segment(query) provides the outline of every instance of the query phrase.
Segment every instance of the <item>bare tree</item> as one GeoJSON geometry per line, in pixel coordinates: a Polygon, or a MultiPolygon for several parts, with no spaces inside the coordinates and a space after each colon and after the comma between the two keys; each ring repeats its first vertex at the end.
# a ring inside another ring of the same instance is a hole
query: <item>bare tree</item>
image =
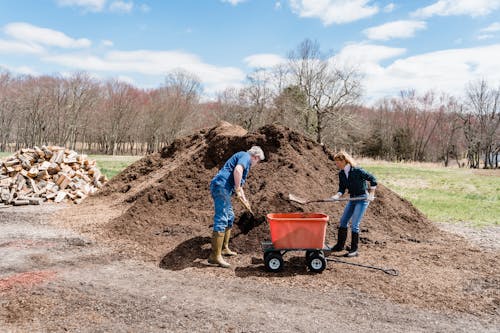
{"type": "Polygon", "coordinates": [[[461,145],[460,142],[460,131],[462,128],[462,123],[459,115],[463,106],[452,96],[442,95],[441,98],[441,106],[439,112],[443,114],[438,118],[442,120],[437,123],[436,136],[436,143],[439,153],[441,156],[445,167],[449,167],[451,157],[455,159],[459,168],[461,165],[459,161],[461,145]]]}
{"type": "Polygon", "coordinates": [[[18,104],[19,100],[18,95],[21,90],[15,88],[18,84],[17,80],[8,72],[2,72],[0,75],[0,151],[5,151],[9,149],[9,144],[11,139],[11,135],[13,135],[13,126],[16,120],[16,111],[18,108],[18,104]]]}
{"type": "Polygon", "coordinates": [[[214,121],[224,120],[244,127],[246,123],[246,119],[248,108],[244,104],[244,100],[242,96],[241,90],[234,88],[228,88],[218,94],[217,99],[217,107],[214,111],[214,121]]]}
{"type": "Polygon", "coordinates": [[[472,167],[479,167],[479,161],[482,156],[485,168],[492,168],[498,166],[499,127],[500,121],[500,87],[496,89],[490,88],[486,80],[480,80],[469,84],[466,90],[467,98],[467,108],[466,113],[462,115],[464,126],[465,135],[467,140],[469,164],[472,167]]]}
{"type": "Polygon", "coordinates": [[[120,147],[126,140],[129,132],[135,123],[138,115],[138,110],[137,99],[139,92],[127,83],[111,80],[106,83],[105,90],[103,109],[100,110],[99,119],[100,126],[99,130],[102,142],[105,146],[103,147],[106,153],[116,155],[120,147]]]}
{"type": "Polygon", "coordinates": [[[73,150],[79,140],[85,140],[86,133],[91,111],[97,104],[99,93],[99,85],[95,82],[85,73],[77,73],[68,79],[62,81],[63,85],[62,89],[66,95],[66,101],[63,114],[58,123],[64,123],[64,130],[61,131],[61,136],[59,140],[60,145],[69,143],[73,150]]]}
{"type": "Polygon", "coordinates": [[[269,110],[274,94],[270,84],[272,78],[269,71],[261,69],[255,71],[251,74],[247,76],[248,85],[240,91],[242,101],[247,108],[246,117],[244,117],[244,127],[248,129],[252,130],[261,126],[264,125],[266,118],[266,112],[269,110]]]}
{"type": "Polygon", "coordinates": [[[51,91],[52,87],[57,80],[49,76],[42,76],[37,78],[27,77],[22,80],[22,93],[20,97],[21,101],[19,104],[19,112],[16,143],[18,147],[25,146],[30,147],[47,143],[52,131],[52,127],[54,123],[52,118],[51,91]]]}
{"type": "Polygon", "coordinates": [[[306,119],[304,110],[308,109],[307,97],[303,91],[297,86],[287,86],[274,100],[274,110],[270,113],[269,122],[274,123],[276,122],[281,123],[302,133],[306,127],[306,119]]]}
{"type": "Polygon", "coordinates": [[[201,84],[199,78],[195,75],[191,73],[179,70],[168,74],[165,80],[165,85],[162,89],[168,98],[166,108],[168,110],[166,120],[166,126],[164,129],[164,143],[168,144],[174,140],[184,129],[185,121],[195,109],[195,107],[198,103],[202,90],[201,84]]]}
{"type": "Polygon", "coordinates": [[[307,96],[308,108],[304,110],[306,122],[306,131],[311,132],[315,135],[318,142],[322,142],[325,128],[329,127],[334,130],[342,128],[345,123],[350,118],[345,107],[355,104],[360,98],[362,91],[359,71],[352,68],[342,68],[333,62],[333,60],[325,58],[320,51],[319,43],[306,39],[293,51],[289,55],[289,64],[295,84],[303,90],[307,96]]]}

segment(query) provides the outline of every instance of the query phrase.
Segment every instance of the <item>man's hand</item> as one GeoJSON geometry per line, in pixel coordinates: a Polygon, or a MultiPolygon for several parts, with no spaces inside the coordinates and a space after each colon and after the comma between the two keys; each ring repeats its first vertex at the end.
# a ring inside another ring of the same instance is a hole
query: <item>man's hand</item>
{"type": "Polygon", "coordinates": [[[242,188],[243,187],[238,187],[236,188],[235,189],[236,197],[249,212],[253,214],[249,201],[248,201],[242,188]]]}
{"type": "Polygon", "coordinates": [[[235,189],[235,193],[238,199],[239,198],[244,198],[242,199],[246,200],[246,198],[242,187],[240,186],[241,187],[236,187],[235,189]]]}
{"type": "Polygon", "coordinates": [[[371,202],[375,199],[375,193],[374,191],[370,191],[367,198],[368,201],[371,202]]]}

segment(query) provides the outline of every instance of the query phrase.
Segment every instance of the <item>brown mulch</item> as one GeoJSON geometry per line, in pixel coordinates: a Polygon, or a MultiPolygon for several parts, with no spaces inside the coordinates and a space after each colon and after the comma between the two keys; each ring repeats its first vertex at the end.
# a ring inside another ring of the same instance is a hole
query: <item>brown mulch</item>
{"type": "MultiPolygon", "coordinates": [[[[79,229],[120,248],[120,252],[132,257],[156,261],[161,268],[174,270],[199,269],[201,274],[228,275],[271,283],[309,288],[351,288],[401,303],[432,309],[465,312],[477,315],[500,315],[500,272],[498,251],[485,251],[469,243],[465,239],[439,229],[409,202],[381,184],[377,188],[377,199],[370,204],[361,226],[360,258],[348,259],[353,262],[395,268],[400,275],[394,278],[379,271],[328,262],[328,269],[319,275],[308,274],[301,253],[290,253],[285,256],[286,266],[283,272],[273,274],[263,271],[261,241],[269,239],[269,226],[265,219],[266,214],[281,212],[322,212],[330,216],[326,242],[333,243],[336,238],[336,230],[344,205],[340,203],[300,205],[287,200],[289,193],[308,198],[326,198],[337,192],[338,172],[333,161],[334,152],[285,127],[268,125],[251,134],[240,127],[225,123],[180,139],[159,153],[149,155],[136,162],[110,181],[100,193],[76,208],[81,215],[84,211],[93,212],[97,220],[83,225],[79,229]],[[255,219],[249,218],[235,202],[236,224],[231,247],[241,255],[230,259],[232,270],[206,269],[202,262],[209,254],[213,207],[209,189],[210,180],[227,159],[235,152],[248,149],[251,145],[261,145],[267,158],[250,171],[245,190],[255,212],[255,219]],[[99,210],[113,210],[112,219],[99,219],[99,210]]],[[[74,211],[72,218],[76,226],[79,222],[74,211]]]]}

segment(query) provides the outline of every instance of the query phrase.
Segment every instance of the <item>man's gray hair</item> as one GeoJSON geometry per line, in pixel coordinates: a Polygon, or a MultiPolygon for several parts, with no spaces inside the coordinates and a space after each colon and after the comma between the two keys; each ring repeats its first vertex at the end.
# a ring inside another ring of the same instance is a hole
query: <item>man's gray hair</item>
{"type": "Polygon", "coordinates": [[[263,150],[258,146],[252,146],[247,152],[252,155],[257,156],[261,159],[259,160],[264,160],[265,158],[263,150]]]}

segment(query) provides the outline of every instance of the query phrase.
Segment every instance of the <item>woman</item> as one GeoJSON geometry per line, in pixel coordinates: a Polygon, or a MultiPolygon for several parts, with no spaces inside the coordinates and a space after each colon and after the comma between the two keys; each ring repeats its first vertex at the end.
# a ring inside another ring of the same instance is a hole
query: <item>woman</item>
{"type": "Polygon", "coordinates": [[[344,250],[344,246],[346,241],[349,220],[351,220],[351,246],[348,253],[344,256],[351,257],[358,256],[359,228],[361,220],[370,202],[373,201],[377,182],[374,176],[356,165],[355,161],[346,151],[341,151],[334,156],[335,165],[340,169],[339,176],[339,186],[338,193],[330,198],[336,201],[344,194],[347,188],[350,198],[354,200],[347,203],[340,221],[337,244],[331,248],[331,252],[338,252],[344,250]],[[367,190],[367,181],[370,181],[369,193],[367,190]]]}

